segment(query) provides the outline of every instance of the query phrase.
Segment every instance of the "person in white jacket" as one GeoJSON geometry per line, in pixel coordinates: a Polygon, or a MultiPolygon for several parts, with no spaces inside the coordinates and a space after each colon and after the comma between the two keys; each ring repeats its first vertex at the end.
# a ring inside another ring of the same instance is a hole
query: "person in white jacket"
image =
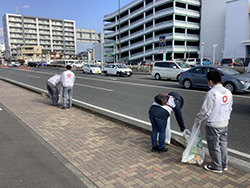
{"type": "Polygon", "coordinates": [[[72,106],[73,89],[74,84],[75,80],[75,74],[71,71],[71,67],[72,66],[68,65],[66,67],[67,70],[63,72],[61,78],[61,82],[63,89],[62,97],[63,99],[63,104],[62,109],[66,109],[66,105],[67,97],[67,95],[69,100],[68,107],[69,108],[73,107],[72,106]]]}
{"type": "Polygon", "coordinates": [[[224,170],[228,170],[227,138],[228,126],[232,108],[233,100],[231,92],[227,89],[221,84],[221,73],[217,70],[211,70],[207,75],[208,84],[211,88],[206,95],[202,106],[199,113],[195,116],[195,124],[198,125],[205,119],[206,131],[206,136],[207,144],[210,156],[212,160],[211,164],[203,166],[205,169],[209,171],[220,173],[224,170]]]}
{"type": "Polygon", "coordinates": [[[57,106],[58,104],[59,95],[58,84],[59,84],[61,79],[61,75],[59,74],[55,74],[55,75],[49,78],[47,82],[47,88],[51,101],[51,105],[53,106],[57,106]]]}

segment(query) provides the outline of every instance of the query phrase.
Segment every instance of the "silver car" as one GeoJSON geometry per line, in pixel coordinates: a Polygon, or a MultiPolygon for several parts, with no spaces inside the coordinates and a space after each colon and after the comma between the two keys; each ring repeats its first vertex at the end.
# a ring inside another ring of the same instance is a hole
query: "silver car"
{"type": "Polygon", "coordinates": [[[245,74],[241,74],[238,72],[229,68],[223,67],[203,66],[196,66],[184,72],[181,72],[179,80],[180,85],[187,89],[194,88],[209,88],[206,76],[207,72],[208,72],[213,69],[216,69],[220,71],[222,75],[222,84],[233,93],[242,92],[240,93],[249,92],[250,90],[250,73],[245,74]]]}

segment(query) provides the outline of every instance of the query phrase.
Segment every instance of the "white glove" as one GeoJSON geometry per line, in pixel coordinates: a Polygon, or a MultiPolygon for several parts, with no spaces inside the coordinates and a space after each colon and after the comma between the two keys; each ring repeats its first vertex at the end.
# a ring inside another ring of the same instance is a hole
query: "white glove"
{"type": "Polygon", "coordinates": [[[190,136],[191,132],[187,129],[185,129],[182,133],[184,140],[187,142],[190,136]]]}

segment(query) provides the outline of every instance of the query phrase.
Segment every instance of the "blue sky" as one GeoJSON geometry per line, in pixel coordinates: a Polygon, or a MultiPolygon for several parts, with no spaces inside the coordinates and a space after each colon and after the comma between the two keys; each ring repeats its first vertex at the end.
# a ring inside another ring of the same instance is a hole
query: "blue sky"
{"type": "MultiPolygon", "coordinates": [[[[6,13],[16,13],[16,9],[18,12],[18,14],[30,16],[51,18],[60,19],[76,20],[76,28],[93,29],[97,32],[102,32],[103,24],[103,19],[104,15],[111,13],[118,10],[118,0],[0,0],[0,17],[1,15],[0,24],[0,42],[3,42],[2,20],[2,16],[6,13]]],[[[120,0],[120,5],[121,7],[133,1],[134,0],[120,0]]]]}

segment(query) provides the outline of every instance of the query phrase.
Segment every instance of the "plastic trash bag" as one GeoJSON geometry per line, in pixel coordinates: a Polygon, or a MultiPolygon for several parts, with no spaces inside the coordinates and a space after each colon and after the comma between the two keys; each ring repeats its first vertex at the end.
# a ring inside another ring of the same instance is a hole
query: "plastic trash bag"
{"type": "MultiPolygon", "coordinates": [[[[167,144],[171,144],[171,131],[170,120],[170,116],[167,121],[167,125],[165,135],[165,143],[167,144]]],[[[159,139],[159,132],[157,135],[157,142],[159,139]]]]}
{"type": "Polygon", "coordinates": [[[204,161],[205,154],[204,156],[204,154],[202,141],[200,129],[200,124],[197,126],[195,123],[192,128],[192,131],[190,136],[188,140],[187,146],[182,155],[182,159],[181,162],[186,163],[196,164],[201,165],[204,161]]]}
{"type": "Polygon", "coordinates": [[[62,103],[63,101],[62,95],[63,93],[63,88],[61,84],[60,87],[60,91],[58,103],[62,103]]]}

